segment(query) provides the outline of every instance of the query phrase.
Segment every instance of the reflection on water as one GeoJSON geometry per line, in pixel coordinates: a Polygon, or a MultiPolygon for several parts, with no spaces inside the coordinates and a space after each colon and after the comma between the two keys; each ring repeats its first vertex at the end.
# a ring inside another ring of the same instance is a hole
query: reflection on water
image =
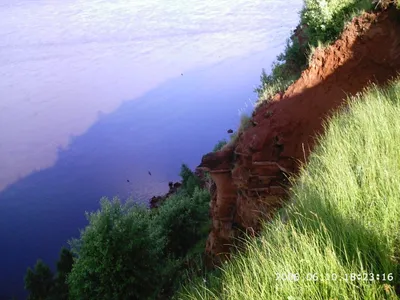
{"type": "Polygon", "coordinates": [[[14,2],[9,0],[0,9],[0,129],[0,170],[0,189],[35,170],[51,166],[55,162],[58,145],[64,147],[68,144],[70,136],[82,134],[96,119],[98,111],[108,113],[116,109],[123,100],[136,98],[165,81],[193,69],[213,64],[230,57],[240,56],[281,45],[296,15],[294,6],[279,1],[257,0],[253,1],[197,0],[187,2],[179,0],[165,1],[160,0],[132,1],[127,0],[109,1],[102,0],[49,2],[43,0],[14,2]],[[279,7],[279,18],[272,12],[279,7]]]}
{"type": "Polygon", "coordinates": [[[139,1],[71,0],[56,2],[3,0],[0,9],[0,210],[0,236],[3,248],[0,258],[0,299],[14,291],[19,294],[23,285],[22,278],[27,266],[33,265],[38,257],[53,263],[61,246],[67,239],[78,234],[78,228],[85,225],[83,211],[96,209],[101,195],[131,197],[144,202],[151,196],[165,191],[169,180],[176,180],[182,161],[193,167],[199,162],[201,155],[212,149],[217,140],[224,137],[228,128],[235,128],[239,119],[237,113],[253,95],[252,88],[258,81],[261,67],[268,67],[280,50],[290,30],[296,23],[301,0],[284,1],[274,0],[235,1],[217,0],[170,1],[154,0],[139,1]]]}

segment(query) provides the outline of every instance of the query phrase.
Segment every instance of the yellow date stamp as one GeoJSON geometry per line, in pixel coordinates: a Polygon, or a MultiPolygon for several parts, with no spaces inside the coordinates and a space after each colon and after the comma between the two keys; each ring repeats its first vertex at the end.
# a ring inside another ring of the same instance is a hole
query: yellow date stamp
{"type": "Polygon", "coordinates": [[[370,273],[366,272],[362,273],[350,273],[346,274],[327,273],[323,274],[315,273],[309,273],[301,274],[294,272],[284,272],[280,273],[275,273],[276,277],[276,281],[287,281],[291,282],[306,281],[345,281],[349,282],[360,281],[369,281],[390,282],[394,280],[394,276],[393,273],[370,273]]]}

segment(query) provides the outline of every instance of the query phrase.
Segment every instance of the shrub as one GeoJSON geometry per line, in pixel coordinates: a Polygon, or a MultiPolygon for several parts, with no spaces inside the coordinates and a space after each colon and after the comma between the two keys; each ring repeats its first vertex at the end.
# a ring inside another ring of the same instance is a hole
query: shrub
{"type": "Polygon", "coordinates": [[[208,214],[210,198],[210,194],[206,190],[202,190],[196,187],[191,197],[184,191],[170,197],[158,210],[157,215],[154,219],[154,225],[159,231],[166,241],[166,253],[178,257],[184,257],[188,252],[197,242],[201,240],[207,235],[209,228],[209,218],[208,214]]]}
{"type": "Polygon", "coordinates": [[[200,180],[184,163],[181,168],[182,186],[177,193],[169,197],[154,211],[130,202],[122,204],[117,197],[110,201],[103,197],[100,202],[100,209],[95,212],[86,214],[89,223],[80,234],[80,238],[70,241],[72,252],[65,248],[61,249],[55,277],[50,270],[40,259],[33,270],[29,268],[25,277],[25,285],[30,294],[30,300],[105,299],[155,299],[168,298],[195,272],[195,268],[201,268],[206,239],[210,228],[209,209],[210,195],[208,191],[200,188],[200,180]]]}
{"type": "Polygon", "coordinates": [[[373,5],[371,0],[305,0],[305,5],[301,13],[301,22],[307,25],[307,34],[310,44],[317,47],[319,41],[320,42],[325,43],[330,42],[338,37],[347,22],[354,16],[359,14],[363,11],[372,10],[373,5]]]}
{"type": "Polygon", "coordinates": [[[144,299],[155,296],[159,291],[159,281],[162,275],[162,263],[161,258],[164,245],[164,240],[155,228],[151,228],[151,216],[150,211],[143,207],[136,205],[121,204],[117,197],[111,201],[103,197],[101,201],[101,207],[97,212],[86,214],[89,224],[81,233],[80,239],[71,241],[72,249],[77,257],[74,262],[73,268],[68,278],[68,282],[72,299],[105,299],[109,300],[116,299],[144,299]]]}
{"type": "Polygon", "coordinates": [[[25,283],[25,288],[29,293],[28,300],[38,300],[47,299],[51,294],[54,284],[53,274],[49,267],[40,259],[36,263],[34,269],[28,268],[24,279],[25,283]]]}
{"type": "Polygon", "coordinates": [[[206,241],[210,228],[210,221],[208,213],[210,198],[208,191],[196,187],[192,197],[183,191],[169,198],[157,211],[157,215],[154,219],[153,228],[157,228],[166,240],[166,245],[164,254],[165,260],[169,263],[168,268],[165,272],[165,276],[166,280],[163,284],[163,297],[167,298],[173,294],[181,285],[187,281],[188,275],[194,272],[194,268],[197,268],[202,265],[202,255],[204,252],[206,241]]]}
{"type": "Polygon", "coordinates": [[[195,188],[200,186],[200,180],[190,169],[186,164],[182,164],[181,168],[180,175],[182,179],[182,188],[186,191],[189,196],[193,195],[195,188]]]}
{"type": "Polygon", "coordinates": [[[28,267],[25,277],[25,288],[29,293],[28,299],[34,300],[38,299],[47,300],[67,300],[69,296],[68,291],[68,287],[66,283],[66,279],[72,268],[73,258],[71,251],[63,246],[60,252],[59,259],[57,263],[57,271],[55,277],[48,266],[40,260],[38,260],[33,270],[28,267]]]}
{"type": "Polygon", "coordinates": [[[204,250],[205,241],[210,227],[208,213],[210,197],[208,192],[199,188],[199,179],[184,163],[181,168],[182,186],[177,193],[171,196],[156,210],[150,210],[132,203],[121,204],[116,197],[112,202],[103,197],[101,201],[101,208],[96,212],[87,214],[89,224],[81,233],[80,239],[71,241],[72,250],[76,255],[71,272],[68,277],[69,292],[72,299],[153,299],[159,297],[167,297],[175,291],[184,277],[184,272],[187,268],[187,262],[204,250]]]}
{"type": "Polygon", "coordinates": [[[154,213],[153,223],[151,227],[156,229],[165,240],[164,257],[164,272],[165,280],[162,286],[162,294],[158,296],[164,298],[169,298],[189,277],[202,263],[206,240],[210,229],[209,207],[210,197],[208,190],[200,188],[200,179],[189,169],[187,165],[183,164],[181,168],[182,188],[178,193],[169,197],[154,213]]]}
{"type": "Polygon", "coordinates": [[[300,75],[303,70],[307,67],[308,59],[308,46],[301,46],[298,39],[295,35],[292,35],[290,39],[287,40],[285,51],[278,56],[276,61],[272,65],[272,71],[269,76],[263,68],[260,78],[261,84],[254,89],[259,98],[258,105],[264,101],[268,101],[279,92],[285,91],[300,75]]]}
{"type": "Polygon", "coordinates": [[[69,291],[67,283],[67,278],[70,273],[72,269],[73,261],[73,255],[71,251],[67,248],[63,247],[60,252],[60,257],[57,263],[57,272],[55,278],[55,284],[53,296],[53,299],[64,300],[68,300],[69,296],[69,291]]]}

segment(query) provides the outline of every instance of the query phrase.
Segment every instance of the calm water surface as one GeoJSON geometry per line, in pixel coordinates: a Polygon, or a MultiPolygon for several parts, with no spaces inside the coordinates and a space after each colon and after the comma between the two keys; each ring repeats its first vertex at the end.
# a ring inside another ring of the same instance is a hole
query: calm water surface
{"type": "Polygon", "coordinates": [[[259,81],[261,67],[268,68],[275,57],[283,48],[285,40],[297,23],[301,0],[232,0],[145,0],[141,1],[69,0],[60,1],[28,0],[3,0],[0,6],[0,214],[0,300],[12,294],[23,297],[23,276],[27,266],[32,266],[39,256],[53,266],[61,246],[71,237],[76,236],[85,223],[84,212],[97,209],[100,196],[134,197],[138,201],[146,201],[152,196],[166,191],[168,181],[177,180],[180,166],[183,161],[193,168],[199,163],[202,155],[210,150],[219,139],[227,137],[226,130],[237,127],[240,111],[251,111],[251,104],[255,99],[252,89],[259,81]]]}

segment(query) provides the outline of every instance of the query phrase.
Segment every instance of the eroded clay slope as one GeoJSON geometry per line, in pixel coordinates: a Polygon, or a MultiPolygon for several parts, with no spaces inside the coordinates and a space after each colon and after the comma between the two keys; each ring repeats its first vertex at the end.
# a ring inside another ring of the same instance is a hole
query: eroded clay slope
{"type": "Polygon", "coordinates": [[[339,40],[329,47],[316,52],[309,67],[295,83],[282,95],[276,95],[272,102],[261,106],[253,113],[252,126],[240,135],[235,145],[225,148],[221,151],[204,155],[199,169],[210,171],[216,185],[216,191],[212,194],[211,211],[213,227],[208,239],[206,252],[214,256],[229,252],[229,246],[242,230],[253,232],[259,229],[260,217],[268,219],[280,205],[286,194],[287,184],[286,174],[295,174],[298,170],[299,162],[304,162],[315,145],[315,137],[322,132],[324,120],[345,101],[347,96],[362,91],[371,81],[380,85],[385,83],[396,75],[400,68],[400,18],[397,10],[391,9],[375,14],[366,14],[353,20],[347,27],[339,40]]]}

